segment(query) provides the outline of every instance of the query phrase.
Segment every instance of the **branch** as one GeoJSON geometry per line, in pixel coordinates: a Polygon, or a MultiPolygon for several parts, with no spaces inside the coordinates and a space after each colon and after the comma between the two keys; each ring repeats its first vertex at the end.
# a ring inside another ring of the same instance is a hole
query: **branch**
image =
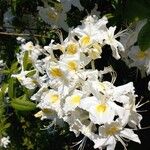
{"type": "Polygon", "coordinates": [[[30,36],[39,37],[50,38],[50,37],[42,35],[35,34],[31,34],[19,33],[10,33],[4,32],[0,32],[1,35],[16,36],[30,36]]]}

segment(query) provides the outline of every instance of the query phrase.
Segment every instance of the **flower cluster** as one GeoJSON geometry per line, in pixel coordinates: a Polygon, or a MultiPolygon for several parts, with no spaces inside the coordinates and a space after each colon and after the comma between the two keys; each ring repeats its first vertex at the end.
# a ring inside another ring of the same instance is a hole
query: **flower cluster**
{"type": "Polygon", "coordinates": [[[47,118],[52,119],[55,117],[62,119],[69,124],[70,130],[74,132],[77,137],[81,133],[94,142],[94,148],[114,150],[118,140],[126,149],[124,138],[140,143],[140,139],[132,130],[140,128],[141,115],[137,113],[137,109],[140,105],[136,103],[136,97],[133,84],[132,82],[119,86],[115,86],[114,83],[116,75],[112,67],[110,66],[106,67],[102,70],[97,70],[94,61],[102,58],[102,54],[104,50],[104,45],[109,45],[112,51],[112,55],[115,59],[119,59],[120,57],[119,53],[124,51],[124,47],[116,38],[120,36],[120,33],[115,34],[116,27],[111,27],[107,28],[108,21],[106,17],[99,19],[95,16],[89,16],[83,20],[81,25],[70,31],[68,37],[64,40],[60,36],[60,43],[56,43],[53,39],[49,45],[42,48],[38,45],[34,45],[32,42],[28,42],[21,45],[21,52],[17,55],[18,61],[21,66],[21,73],[12,75],[12,76],[17,78],[23,86],[31,90],[37,88],[39,90],[30,98],[38,103],[37,106],[42,110],[34,115],[43,119],[47,118]],[[25,62],[26,58],[33,65],[27,71],[25,62]],[[104,80],[103,76],[110,73],[112,80],[108,81],[104,80]]]}
{"type": "MultiPolygon", "coordinates": [[[[69,27],[67,23],[67,13],[71,10],[71,6],[73,6],[77,8],[81,11],[85,10],[84,9],[80,3],[80,0],[57,0],[57,2],[52,2],[54,6],[53,7],[49,5],[46,1],[43,0],[44,6],[45,7],[39,6],[38,5],[37,9],[39,13],[39,15],[43,21],[50,25],[54,28],[61,28],[66,31],[68,32],[69,27]]],[[[91,12],[92,15],[98,15],[101,13],[97,11],[97,4],[95,4],[95,6],[91,12]]]]}
{"type": "Polygon", "coordinates": [[[8,148],[7,147],[10,142],[9,137],[9,136],[5,137],[4,137],[0,139],[0,147],[8,148]]]}
{"type": "Polygon", "coordinates": [[[147,21],[145,18],[144,20],[138,21],[135,26],[134,28],[129,28],[126,33],[126,34],[123,35],[120,41],[124,46],[126,50],[126,52],[122,54],[122,59],[126,62],[129,67],[137,67],[141,72],[143,77],[144,75],[145,77],[145,72],[146,72],[148,76],[150,73],[150,48],[149,48],[144,51],[141,50],[137,43],[138,37],[138,35],[142,28],[147,22],[147,21]]]}

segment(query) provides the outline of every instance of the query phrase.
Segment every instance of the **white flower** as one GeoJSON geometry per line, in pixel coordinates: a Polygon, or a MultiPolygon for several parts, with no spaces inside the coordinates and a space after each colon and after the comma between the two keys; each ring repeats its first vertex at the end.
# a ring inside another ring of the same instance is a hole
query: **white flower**
{"type": "MultiPolygon", "coordinates": [[[[147,20],[145,19],[143,20],[141,20],[136,23],[136,25],[134,22],[132,26],[128,28],[128,31],[127,29],[125,33],[124,31],[124,33],[120,38],[120,42],[124,45],[125,49],[125,53],[128,53],[129,52],[131,47],[137,42],[138,35],[143,26],[146,24],[147,20]]],[[[122,54],[124,54],[123,52],[122,54]]]]}
{"type": "Polygon", "coordinates": [[[109,30],[108,28],[107,32],[104,33],[104,41],[105,39],[104,43],[110,45],[110,46],[112,50],[112,54],[114,58],[119,59],[120,57],[120,56],[118,52],[119,51],[124,51],[124,47],[123,46],[120,42],[115,39],[120,36],[121,32],[116,34],[115,36],[116,25],[115,27],[109,27],[109,30]]]}
{"type": "Polygon", "coordinates": [[[92,9],[90,14],[93,15],[100,16],[101,12],[99,11],[98,10],[98,6],[99,5],[95,4],[95,7],[92,9]]]}
{"type": "Polygon", "coordinates": [[[150,80],[148,83],[148,89],[150,92],[150,80]]]}
{"type": "Polygon", "coordinates": [[[59,0],[61,3],[63,7],[63,11],[66,13],[67,12],[71,9],[71,5],[75,6],[76,7],[80,10],[81,10],[85,9],[81,6],[80,1],[81,0],[59,0]]]}
{"type": "Polygon", "coordinates": [[[42,95],[40,103],[36,106],[42,109],[42,110],[46,109],[47,110],[52,110],[58,113],[56,114],[61,118],[63,114],[61,106],[61,102],[63,97],[62,96],[59,92],[58,94],[58,91],[51,90],[47,91],[42,95]]]}
{"type": "Polygon", "coordinates": [[[51,26],[55,28],[60,27],[61,29],[61,27],[66,31],[68,31],[69,28],[66,22],[66,17],[67,19],[66,13],[64,11],[58,10],[53,7],[48,6],[44,7],[40,7],[39,5],[38,9],[40,17],[47,23],[51,25],[53,25],[51,26]]]}
{"type": "Polygon", "coordinates": [[[56,112],[51,109],[45,108],[44,108],[35,114],[33,115],[37,118],[40,118],[41,120],[48,119],[54,120],[54,118],[58,117],[56,113],[56,112]]]}
{"type": "Polygon", "coordinates": [[[121,143],[124,147],[126,150],[126,146],[123,140],[121,139],[124,138],[125,138],[133,141],[139,143],[141,143],[139,138],[138,135],[135,134],[132,129],[124,128],[123,127],[120,123],[120,122],[115,121],[117,122],[108,123],[104,124],[105,125],[99,127],[99,134],[101,138],[94,141],[95,145],[94,144],[94,148],[101,148],[99,149],[106,147],[107,147],[107,150],[114,150],[116,145],[116,141],[122,142],[121,143]]]}
{"type": "Polygon", "coordinates": [[[107,22],[108,22],[106,17],[104,17],[98,20],[98,19],[94,14],[93,16],[89,16],[82,21],[82,25],[79,26],[75,28],[72,32],[79,37],[81,46],[84,47],[85,47],[91,44],[96,42],[102,44],[103,42],[103,33],[106,32],[107,28],[106,27],[107,22]]]}
{"type": "Polygon", "coordinates": [[[125,116],[123,117],[127,117],[125,113],[125,110],[119,106],[115,104],[115,103],[108,100],[109,101],[103,101],[103,99],[101,96],[98,100],[97,98],[93,96],[94,97],[87,97],[82,99],[80,104],[79,107],[89,112],[89,117],[91,121],[95,124],[99,124],[99,125],[104,123],[109,122],[109,123],[113,121],[114,117],[118,115],[121,117],[122,117],[124,113],[125,116]]]}
{"type": "Polygon", "coordinates": [[[43,94],[44,93],[48,91],[47,85],[45,83],[35,94],[31,96],[31,99],[35,101],[40,102],[41,101],[41,97],[43,94]]]}
{"type": "Polygon", "coordinates": [[[34,47],[34,45],[31,41],[29,42],[25,43],[27,44],[22,44],[21,47],[23,55],[24,57],[24,52],[26,52],[27,51],[29,55],[29,57],[34,63],[38,58],[38,56],[42,54],[43,52],[44,54],[44,50],[42,49],[41,48],[37,43],[34,47]]]}
{"type": "Polygon", "coordinates": [[[129,57],[132,61],[133,62],[129,64],[129,67],[136,67],[140,69],[142,71],[147,72],[147,74],[150,74],[150,50],[148,49],[145,51],[141,51],[139,47],[140,46],[133,46],[129,52],[128,55],[129,57]]]}
{"type": "Polygon", "coordinates": [[[122,58],[126,63],[129,67],[138,67],[136,68],[140,69],[142,77],[146,76],[145,75],[145,71],[148,75],[150,72],[150,54],[149,49],[145,50],[147,51],[142,51],[136,43],[138,38],[138,35],[143,26],[147,23],[147,19],[146,19],[139,21],[132,25],[125,33],[121,38],[120,41],[124,46],[125,48],[125,52],[121,53],[122,57],[122,58]]]}
{"type": "Polygon", "coordinates": [[[63,108],[65,112],[71,111],[75,111],[76,107],[78,107],[81,101],[83,94],[83,92],[78,90],[74,90],[73,94],[72,94],[65,99],[65,101],[64,108],[63,108]]]}
{"type": "Polygon", "coordinates": [[[10,137],[8,136],[6,137],[4,137],[0,139],[0,146],[6,148],[7,148],[7,147],[10,142],[9,138],[10,140],[10,137]]]}
{"type": "Polygon", "coordinates": [[[68,123],[70,127],[70,131],[73,131],[77,137],[78,135],[79,137],[79,133],[81,132],[81,125],[83,121],[85,125],[86,123],[86,125],[89,124],[90,121],[88,120],[89,116],[88,118],[88,113],[85,111],[79,108],[76,108],[76,110],[71,112],[72,113],[68,113],[63,117],[64,121],[68,123]]]}
{"type": "Polygon", "coordinates": [[[11,76],[18,79],[18,80],[21,84],[22,85],[29,89],[34,89],[36,86],[35,82],[36,84],[36,82],[37,81],[29,77],[26,77],[27,74],[31,72],[32,71],[24,71],[22,70],[20,74],[14,74],[11,76]]]}
{"type": "MultiPolygon", "coordinates": [[[[135,95],[135,90],[132,82],[118,86],[113,85],[116,79],[116,74],[111,66],[106,67],[102,70],[97,70],[95,65],[96,59],[100,59],[102,56],[102,49],[104,45],[110,45],[113,55],[116,59],[120,59],[119,51],[124,51],[122,44],[115,39],[121,35],[120,31],[117,35],[114,34],[116,27],[107,28],[106,25],[108,21],[106,17],[99,19],[95,16],[89,16],[83,20],[81,25],[70,31],[68,36],[64,41],[60,32],[59,37],[60,43],[56,43],[52,39],[49,45],[42,48],[38,45],[33,45],[32,41],[21,45],[22,52],[17,57],[21,66],[21,70],[20,74],[12,75],[12,77],[16,77],[21,83],[23,85],[30,89],[37,87],[37,92],[30,98],[38,103],[37,105],[41,110],[35,114],[35,117],[40,117],[41,119],[47,119],[56,120],[56,118],[62,119],[69,124],[69,129],[74,132],[77,137],[81,133],[95,143],[94,148],[114,150],[117,142],[120,141],[125,148],[126,148],[122,138],[126,138],[133,141],[140,143],[138,136],[132,131],[135,129],[140,128],[140,124],[142,117],[141,115],[137,113],[137,109],[143,104],[135,104],[137,95],[135,95]],[[24,67],[24,61],[26,54],[33,65],[32,66],[33,70],[26,71],[24,67]],[[105,81],[105,74],[111,74],[111,81],[105,81]],[[126,128],[128,125],[131,129],[126,128]]],[[[53,20],[50,24],[55,24],[59,27],[60,19],[65,19],[60,17],[60,13],[71,9],[71,4],[75,5],[79,2],[74,0],[60,1],[60,3],[56,3],[55,8],[50,7],[44,2],[45,8],[39,7],[39,11],[45,15],[48,13],[49,17],[53,20]],[[66,6],[62,11],[57,5],[64,2],[66,6]]]]}

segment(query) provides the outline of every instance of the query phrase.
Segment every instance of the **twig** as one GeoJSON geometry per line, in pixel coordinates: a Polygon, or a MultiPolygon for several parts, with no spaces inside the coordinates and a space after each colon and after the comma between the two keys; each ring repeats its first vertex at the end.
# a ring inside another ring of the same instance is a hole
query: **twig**
{"type": "Polygon", "coordinates": [[[16,36],[32,36],[37,37],[50,38],[50,37],[42,35],[35,34],[31,34],[21,33],[10,33],[4,32],[0,32],[1,35],[16,36]]]}

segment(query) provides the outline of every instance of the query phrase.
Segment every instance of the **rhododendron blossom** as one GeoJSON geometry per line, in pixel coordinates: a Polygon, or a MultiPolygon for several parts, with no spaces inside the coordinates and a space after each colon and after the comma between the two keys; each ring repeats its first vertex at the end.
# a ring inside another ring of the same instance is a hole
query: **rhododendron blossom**
{"type": "MultiPolygon", "coordinates": [[[[137,112],[136,97],[135,90],[132,82],[127,83],[119,86],[114,85],[116,77],[115,72],[111,66],[105,66],[103,70],[98,70],[95,65],[94,61],[97,60],[102,59],[103,55],[104,46],[107,45],[112,49],[112,56],[116,59],[120,58],[120,52],[125,50],[123,46],[116,38],[120,36],[122,32],[115,34],[116,27],[107,27],[108,20],[105,16],[100,19],[94,15],[92,16],[88,15],[82,22],[82,24],[73,29],[70,29],[69,36],[65,39],[61,38],[59,44],[52,40],[49,45],[43,48],[30,42],[21,45],[21,51],[18,55],[18,60],[22,68],[21,73],[12,75],[12,76],[18,79],[22,85],[29,89],[38,88],[37,92],[32,95],[31,99],[37,102],[37,107],[41,110],[35,114],[35,117],[39,117],[42,119],[52,119],[56,118],[62,119],[67,122],[71,131],[77,136],[81,133],[94,142],[94,148],[114,150],[117,142],[120,141],[124,148],[126,148],[123,138],[131,140],[140,144],[140,140],[133,130],[134,129],[140,128],[140,123],[142,116],[137,112]],[[31,61],[32,65],[32,70],[27,70],[23,66],[24,57],[28,52],[28,57],[31,61]],[[102,77],[106,74],[110,74],[112,81],[107,81],[102,77]],[[33,75],[28,76],[31,71],[34,71],[33,75]]],[[[70,3],[82,9],[78,2],[70,1],[66,9],[70,9],[70,3]]],[[[63,1],[61,1],[63,5],[63,1]]]]}

